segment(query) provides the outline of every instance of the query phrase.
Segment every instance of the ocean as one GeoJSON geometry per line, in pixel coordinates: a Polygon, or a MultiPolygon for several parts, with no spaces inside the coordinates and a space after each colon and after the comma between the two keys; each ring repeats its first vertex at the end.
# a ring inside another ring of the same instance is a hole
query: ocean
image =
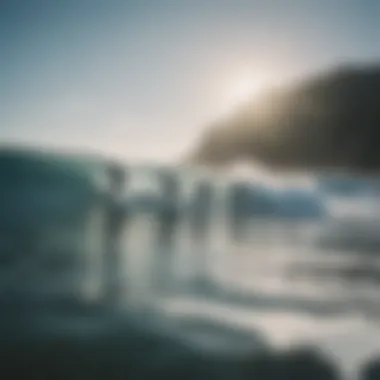
{"type": "MultiPolygon", "coordinates": [[[[311,344],[316,346],[336,361],[349,379],[355,379],[359,367],[373,356],[380,354],[380,257],[371,250],[367,252],[345,247],[329,246],[323,241],[338,223],[330,220],[303,221],[299,220],[258,220],[248,223],[240,240],[233,239],[223,220],[215,221],[207,239],[201,243],[192,241],[187,222],[177,228],[175,241],[171,250],[158,249],[156,242],[156,221],[150,215],[140,215],[126,237],[126,269],[131,299],[135,298],[136,305],[149,303],[161,314],[179,321],[188,318],[199,319],[254,333],[260,332],[272,346],[283,347],[311,344]],[[157,278],[164,278],[166,286],[157,286],[157,278]]],[[[231,341],[215,340],[215,345],[234,345],[231,341]]]]}

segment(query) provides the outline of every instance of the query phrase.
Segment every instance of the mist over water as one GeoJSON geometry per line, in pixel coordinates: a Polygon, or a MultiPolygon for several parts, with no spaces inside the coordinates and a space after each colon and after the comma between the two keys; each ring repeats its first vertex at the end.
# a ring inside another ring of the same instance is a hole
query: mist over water
{"type": "Polygon", "coordinates": [[[376,217],[378,197],[367,194],[349,197],[317,192],[320,201],[327,209],[326,214],[314,218],[263,216],[250,218],[241,225],[239,233],[235,235],[229,219],[225,188],[216,186],[215,195],[209,229],[204,239],[195,240],[191,228],[190,216],[184,212],[175,229],[175,238],[172,246],[162,247],[157,246],[157,234],[159,223],[152,213],[138,213],[130,226],[126,247],[126,254],[129,258],[126,269],[130,276],[130,291],[135,287],[137,299],[155,306],[157,310],[178,320],[190,318],[224,322],[228,326],[263,332],[271,343],[280,347],[303,343],[315,343],[324,351],[334,356],[347,373],[353,374],[364,360],[380,350],[380,329],[378,325],[380,314],[380,258],[376,250],[380,245],[377,235],[380,225],[380,221],[376,217]],[[164,278],[165,286],[158,287],[156,282],[159,277],[164,278]]]}
{"type": "MultiPolygon", "coordinates": [[[[127,211],[119,241],[113,241],[110,252],[105,247],[105,223],[107,219],[102,201],[96,200],[85,210],[76,213],[75,204],[59,197],[44,207],[40,200],[47,191],[54,200],[54,188],[36,183],[37,206],[26,220],[44,219],[40,244],[24,263],[13,257],[13,264],[3,264],[0,279],[5,283],[16,273],[12,284],[30,293],[42,292],[58,296],[75,292],[84,284],[86,289],[79,295],[97,299],[104,289],[105,253],[120,252],[122,259],[117,267],[107,268],[107,278],[119,284],[117,300],[122,308],[134,309],[167,320],[170,328],[195,349],[201,348],[210,352],[242,353],[254,349],[261,350],[268,345],[281,348],[302,344],[314,344],[336,360],[346,373],[352,375],[364,361],[380,351],[379,307],[380,262],[378,233],[380,225],[377,213],[379,200],[376,181],[358,178],[336,179],[340,185],[346,181],[351,192],[323,187],[324,182],[312,177],[306,186],[278,176],[274,182],[271,176],[241,180],[211,173],[192,173],[182,168],[173,169],[172,174],[178,182],[177,197],[161,186],[167,176],[161,169],[128,167],[128,183],[120,197],[120,203],[127,211]],[[60,219],[70,208],[82,221],[74,225],[60,219]]],[[[34,199],[31,195],[20,209],[15,208],[11,219],[23,223],[23,207],[32,206],[34,199]]],[[[24,197],[26,186],[20,186],[16,192],[3,192],[4,214],[7,209],[8,195],[24,197]]],[[[78,191],[68,186],[66,196],[73,196],[78,191]]],[[[74,320],[68,324],[79,328],[74,320]]]]}

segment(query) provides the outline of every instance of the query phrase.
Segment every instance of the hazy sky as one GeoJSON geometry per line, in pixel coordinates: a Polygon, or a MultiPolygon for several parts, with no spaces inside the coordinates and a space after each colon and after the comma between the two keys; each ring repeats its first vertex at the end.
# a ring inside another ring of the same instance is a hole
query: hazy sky
{"type": "Polygon", "coordinates": [[[380,0],[253,0],[249,1],[229,0],[143,0],[129,1],[103,0],[2,0],[0,7],[0,141],[30,143],[56,146],[92,148],[134,159],[172,160],[192,145],[206,123],[239,102],[238,92],[245,82],[254,87],[256,82],[280,83],[304,74],[342,63],[380,60],[380,0]]]}

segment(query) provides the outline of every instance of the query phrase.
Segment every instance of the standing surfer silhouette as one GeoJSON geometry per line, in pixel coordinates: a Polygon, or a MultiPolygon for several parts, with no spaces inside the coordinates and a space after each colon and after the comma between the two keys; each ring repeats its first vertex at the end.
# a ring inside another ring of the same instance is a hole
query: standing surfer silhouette
{"type": "Polygon", "coordinates": [[[123,254],[121,246],[122,237],[127,226],[128,216],[128,210],[123,195],[125,191],[127,179],[126,169],[115,163],[112,163],[108,166],[107,171],[109,182],[109,190],[106,197],[106,204],[105,211],[106,215],[105,232],[105,300],[111,302],[118,300],[124,292],[123,289],[124,284],[121,283],[122,273],[123,268],[122,263],[123,254]]]}

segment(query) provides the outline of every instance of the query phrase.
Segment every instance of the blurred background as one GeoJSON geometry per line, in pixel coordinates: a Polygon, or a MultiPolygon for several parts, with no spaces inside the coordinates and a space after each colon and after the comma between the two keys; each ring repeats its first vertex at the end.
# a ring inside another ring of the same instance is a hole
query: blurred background
{"type": "MultiPolygon", "coordinates": [[[[7,326],[14,316],[11,311],[28,304],[27,312],[17,312],[29,329],[17,332],[22,338],[46,336],[49,342],[61,339],[98,339],[106,331],[101,321],[112,320],[111,326],[130,326],[118,335],[144,349],[146,335],[165,332],[161,345],[166,347],[169,338],[192,352],[202,353],[195,363],[218,359],[215,374],[194,373],[187,378],[328,379],[337,378],[318,371],[301,355],[293,373],[286,355],[295,347],[311,346],[335,364],[344,378],[380,379],[380,362],[362,371],[363,364],[380,354],[380,176],[380,44],[380,3],[375,0],[266,1],[72,0],[17,0],[0,2],[0,293],[5,311],[1,330],[4,353],[18,341],[7,326]],[[241,373],[243,357],[280,352],[282,375],[266,372],[241,373]],[[70,319],[66,308],[56,305],[74,301],[78,318],[70,319]],[[82,309],[94,307],[98,308],[84,318],[82,309]],[[108,311],[100,316],[98,307],[108,311]]],[[[169,359],[146,353],[142,365],[158,371],[169,359]]],[[[113,352],[128,363],[131,346],[113,352]]],[[[171,368],[179,368],[182,359],[173,356],[171,368]]],[[[136,368],[136,380],[149,375],[136,368]]],[[[90,346],[80,346],[81,356],[90,346]]]]}

